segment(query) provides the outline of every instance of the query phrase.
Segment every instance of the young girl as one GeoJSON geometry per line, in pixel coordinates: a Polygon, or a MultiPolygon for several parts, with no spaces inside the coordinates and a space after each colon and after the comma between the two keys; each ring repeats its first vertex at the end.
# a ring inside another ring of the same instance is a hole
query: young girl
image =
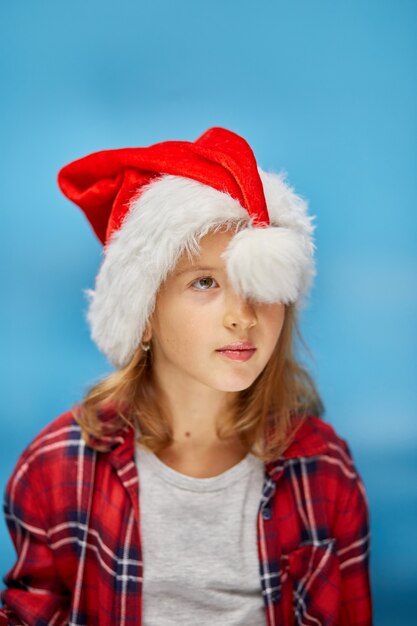
{"type": "Polygon", "coordinates": [[[293,339],[297,326],[297,309],[305,296],[314,274],[312,226],[304,201],[286,184],[283,176],[261,171],[247,141],[227,129],[211,128],[194,142],[170,141],[147,147],[97,152],[65,166],[58,175],[62,192],[81,207],[104,246],[104,259],[90,301],[88,317],[93,338],[117,370],[92,388],[78,405],[47,426],[23,453],[6,487],[6,519],[17,551],[17,562],[5,577],[0,624],[134,626],[212,625],[229,626],[370,626],[372,621],[369,569],[369,517],[365,491],[348,446],[320,416],[321,402],[312,380],[293,355],[293,339]]]}

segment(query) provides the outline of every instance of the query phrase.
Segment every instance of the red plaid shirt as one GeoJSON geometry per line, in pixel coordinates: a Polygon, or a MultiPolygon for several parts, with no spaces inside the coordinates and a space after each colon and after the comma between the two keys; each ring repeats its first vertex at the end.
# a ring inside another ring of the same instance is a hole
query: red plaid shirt
{"type": "MultiPolygon", "coordinates": [[[[21,456],[6,488],[5,515],[17,552],[17,561],[5,578],[6,588],[1,595],[0,624],[93,626],[139,626],[142,622],[142,581],[144,576],[139,528],[140,508],[137,471],[134,460],[134,430],[130,428],[117,434],[106,452],[97,452],[84,443],[72,414],[68,411],[41,432],[21,456]]],[[[257,535],[261,585],[267,626],[371,626],[372,616],[369,571],[369,514],[364,486],[356,470],[348,447],[329,424],[316,417],[308,417],[281,458],[265,465],[265,479],[257,521],[257,535]]]]}

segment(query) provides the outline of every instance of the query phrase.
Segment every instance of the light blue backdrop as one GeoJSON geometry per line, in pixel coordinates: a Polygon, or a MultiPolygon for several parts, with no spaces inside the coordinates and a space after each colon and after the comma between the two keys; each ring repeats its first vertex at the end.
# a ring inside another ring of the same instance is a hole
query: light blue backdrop
{"type": "MultiPolygon", "coordinates": [[[[349,442],[368,491],[372,526],[372,574],[375,597],[375,622],[378,626],[411,625],[417,609],[417,535],[416,294],[416,151],[416,90],[417,4],[411,0],[356,0],[228,1],[74,0],[67,2],[29,1],[0,3],[1,74],[0,120],[1,128],[1,220],[2,436],[0,446],[0,481],[2,490],[20,451],[41,427],[80,398],[88,385],[110,369],[89,339],[85,318],[84,288],[91,287],[100,262],[100,248],[80,211],[60,195],[55,182],[56,171],[68,161],[98,149],[148,144],[167,139],[194,139],[212,124],[229,127],[249,140],[262,167],[287,170],[291,184],[307,198],[317,218],[318,276],[309,309],[303,314],[302,327],[316,359],[312,366],[327,407],[326,418],[349,442]]],[[[14,559],[4,523],[0,523],[0,569],[3,574],[14,559]]]]}

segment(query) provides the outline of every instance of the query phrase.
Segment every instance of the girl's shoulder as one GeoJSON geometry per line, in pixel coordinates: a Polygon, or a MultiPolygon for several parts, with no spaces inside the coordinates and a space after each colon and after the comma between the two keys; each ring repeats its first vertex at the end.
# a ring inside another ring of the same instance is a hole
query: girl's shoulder
{"type": "Polygon", "coordinates": [[[11,525],[19,523],[43,539],[46,535],[49,516],[56,511],[64,509],[68,500],[73,500],[73,485],[77,485],[77,471],[78,461],[85,448],[80,428],[74,417],[73,412],[69,410],[55,419],[40,431],[20,455],[7,482],[4,495],[6,518],[11,525]]]}
{"type": "Polygon", "coordinates": [[[296,429],[290,443],[280,458],[269,466],[271,475],[279,476],[279,472],[285,468],[289,469],[289,475],[298,475],[305,480],[306,475],[311,484],[315,483],[320,484],[322,490],[336,491],[345,489],[347,493],[354,487],[364,491],[362,481],[349,446],[346,440],[338,434],[334,427],[319,417],[313,416],[307,416],[296,429]]]}
{"type": "MultiPolygon", "coordinates": [[[[78,468],[92,463],[97,454],[100,459],[102,455],[98,454],[101,446],[101,451],[108,452],[124,443],[129,447],[133,442],[133,436],[126,436],[129,431],[128,428],[121,429],[111,435],[96,439],[92,436],[84,437],[82,429],[76,418],[76,407],[63,413],[48,424],[39,432],[19,456],[9,481],[9,485],[18,479],[24,478],[28,482],[34,481],[39,484],[56,483],[57,476],[64,476],[78,480],[78,468]]],[[[109,407],[102,419],[109,420],[116,414],[109,407]]]]}
{"type": "Polygon", "coordinates": [[[323,503],[326,511],[325,519],[334,521],[337,517],[339,511],[350,512],[359,519],[365,519],[368,515],[367,510],[368,506],[366,490],[360,473],[357,468],[349,444],[337,431],[335,427],[316,416],[307,416],[297,430],[291,444],[283,454],[275,469],[271,474],[277,479],[280,474],[287,478],[284,484],[289,485],[299,493],[303,492],[308,499],[312,502],[312,494],[321,494],[313,498],[319,510],[323,503]]]}
{"type": "Polygon", "coordinates": [[[32,463],[38,456],[50,453],[52,456],[59,451],[61,456],[64,449],[79,446],[82,442],[81,429],[76,421],[72,410],[68,410],[60,415],[44,427],[34,438],[24,450],[20,456],[19,462],[32,463]]]}
{"type": "Polygon", "coordinates": [[[337,431],[335,427],[316,416],[308,416],[303,422],[281,460],[283,466],[289,469],[289,476],[298,476],[304,487],[308,482],[310,493],[317,492],[322,493],[329,509],[336,507],[342,508],[350,506],[365,515],[368,506],[365,486],[348,443],[337,431]],[[343,506],[337,503],[342,502],[343,506]]]}
{"type": "Polygon", "coordinates": [[[349,447],[345,439],[340,436],[332,425],[326,422],[320,417],[313,415],[307,415],[296,428],[288,446],[283,454],[284,458],[288,459],[300,457],[308,457],[326,455],[334,455],[342,458],[351,457],[349,447]]]}
{"type": "MultiPolygon", "coordinates": [[[[45,426],[33,439],[20,455],[19,462],[33,463],[37,457],[42,457],[43,461],[47,458],[52,460],[56,457],[62,461],[66,459],[72,460],[81,454],[88,455],[100,449],[108,451],[125,440],[127,427],[97,438],[92,435],[84,435],[81,427],[76,418],[78,407],[76,406],[61,414],[45,426]]],[[[100,419],[104,422],[111,422],[117,415],[112,406],[108,406],[100,415],[100,419]]]]}
{"type": "Polygon", "coordinates": [[[52,480],[58,476],[67,475],[71,468],[74,459],[78,456],[81,449],[85,445],[82,438],[81,430],[74,417],[72,410],[69,410],[59,416],[43,428],[26,447],[18,458],[6,486],[6,493],[13,493],[30,485],[46,486],[52,480]]]}

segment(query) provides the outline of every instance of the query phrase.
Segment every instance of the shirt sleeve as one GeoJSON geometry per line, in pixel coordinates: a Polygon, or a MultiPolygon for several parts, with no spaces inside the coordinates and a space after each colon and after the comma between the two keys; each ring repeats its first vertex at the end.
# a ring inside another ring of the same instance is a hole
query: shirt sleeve
{"type": "Polygon", "coordinates": [[[49,546],[45,513],[46,500],[45,489],[41,490],[35,482],[36,477],[24,455],[22,455],[6,487],[4,503],[4,512],[9,531],[17,553],[16,562],[4,579],[6,587],[0,594],[2,605],[0,609],[0,626],[13,625],[28,626],[42,624],[61,626],[68,623],[70,599],[70,594],[61,581],[55,566],[53,552],[49,546]]]}
{"type": "Polygon", "coordinates": [[[367,498],[365,488],[361,478],[355,467],[349,447],[345,440],[341,440],[342,454],[343,458],[340,466],[342,474],[336,506],[334,525],[334,534],[341,575],[341,601],[339,621],[340,626],[372,626],[372,610],[370,568],[370,518],[367,498]]]}

